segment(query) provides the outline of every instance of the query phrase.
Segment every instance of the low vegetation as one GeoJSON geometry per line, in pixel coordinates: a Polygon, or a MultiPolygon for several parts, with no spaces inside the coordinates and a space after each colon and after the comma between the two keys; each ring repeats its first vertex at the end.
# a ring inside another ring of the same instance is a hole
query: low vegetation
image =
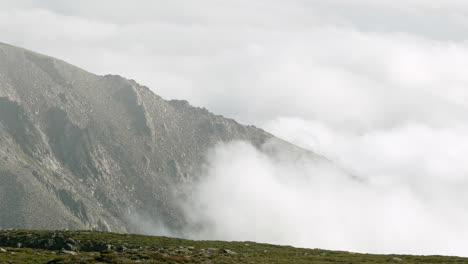
{"type": "Polygon", "coordinates": [[[134,263],[150,264],[163,263],[198,263],[202,264],[243,263],[315,263],[319,264],[332,263],[354,264],[377,263],[468,263],[468,258],[441,256],[383,255],[367,254],[361,254],[339,251],[330,251],[318,249],[306,249],[249,242],[196,241],[173,238],[126,234],[122,234],[88,231],[41,231],[19,230],[0,231],[0,264],[58,263],[113,263],[117,264],[134,263]]]}

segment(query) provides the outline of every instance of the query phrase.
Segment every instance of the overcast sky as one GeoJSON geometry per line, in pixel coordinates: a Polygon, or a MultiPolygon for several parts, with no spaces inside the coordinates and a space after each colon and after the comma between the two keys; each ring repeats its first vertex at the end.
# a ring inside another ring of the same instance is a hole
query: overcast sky
{"type": "MultiPolygon", "coordinates": [[[[245,157],[253,157],[246,163],[257,171],[258,184],[278,188],[293,201],[304,201],[300,208],[307,208],[312,199],[323,199],[321,207],[328,215],[349,221],[331,221],[323,215],[290,213],[296,218],[304,220],[300,223],[284,220],[284,230],[296,236],[250,230],[258,240],[281,242],[313,247],[325,247],[371,252],[431,253],[468,255],[464,245],[468,244],[468,214],[464,212],[468,206],[468,166],[466,160],[468,149],[468,5],[466,0],[227,0],[138,0],[132,1],[0,0],[0,41],[23,47],[62,59],[97,74],[118,74],[137,81],[165,98],[186,99],[196,106],[203,106],[216,113],[262,127],[275,134],[301,146],[322,154],[359,175],[368,177],[377,189],[343,196],[342,188],[356,188],[350,182],[324,183],[325,196],[310,195],[310,191],[278,185],[271,171],[287,171],[293,175],[301,175],[309,170],[287,169],[289,165],[276,165],[245,145],[226,146],[215,160],[209,175],[215,175],[220,165],[227,175],[243,174],[237,169],[244,166],[245,157]],[[350,214],[337,215],[329,209],[333,207],[357,209],[361,217],[350,214]],[[309,221],[316,220],[327,227],[310,230],[309,221]],[[342,230],[330,237],[317,231],[326,230],[342,230]],[[305,231],[318,239],[297,238],[305,231]],[[240,165],[232,170],[225,169],[237,161],[240,165]],[[364,241],[355,233],[366,234],[364,241]],[[389,206],[389,211],[382,210],[382,205],[389,206]]],[[[240,204],[228,199],[221,206],[239,211],[260,199],[253,190],[240,189],[233,197],[246,194],[252,199],[240,204]]],[[[239,222],[219,227],[227,232],[223,236],[212,230],[216,238],[240,239],[238,230],[245,228],[239,222]]],[[[277,217],[290,209],[290,203],[276,207],[274,195],[266,195],[272,206],[263,213],[277,217]]],[[[212,181],[200,187],[214,186],[223,191],[236,190],[229,181],[212,181]]],[[[302,184],[312,189],[315,184],[302,184]]],[[[212,195],[199,200],[211,200],[212,195]]]]}
{"type": "MultiPolygon", "coordinates": [[[[215,112],[236,118],[243,122],[258,124],[280,116],[323,117],[335,124],[346,122],[356,125],[383,125],[380,115],[402,116],[417,103],[407,93],[420,94],[429,100],[435,100],[433,107],[441,118],[458,118],[448,108],[466,107],[464,88],[467,62],[468,2],[460,0],[406,0],[386,1],[358,0],[278,0],[236,1],[204,0],[200,1],[180,0],[165,1],[157,0],[138,1],[0,0],[0,30],[3,41],[60,58],[97,74],[115,73],[137,80],[165,98],[188,99],[193,105],[204,106],[215,112]],[[442,90],[450,106],[439,113],[442,102],[438,97],[442,90]],[[341,108],[344,100],[348,106],[344,114],[341,108]],[[359,101],[349,100],[349,96],[358,97],[359,101]]],[[[427,107],[422,106],[410,115],[421,117],[435,114],[427,107]]]]}

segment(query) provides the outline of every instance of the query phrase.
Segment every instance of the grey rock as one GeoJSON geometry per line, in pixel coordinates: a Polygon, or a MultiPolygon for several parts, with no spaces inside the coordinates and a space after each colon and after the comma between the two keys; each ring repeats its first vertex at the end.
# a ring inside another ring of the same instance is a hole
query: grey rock
{"type": "Polygon", "coordinates": [[[75,244],[67,243],[65,246],[65,248],[71,251],[77,251],[78,249],[75,244]]]}
{"type": "MultiPolygon", "coordinates": [[[[231,119],[213,114],[202,108],[192,107],[187,101],[175,100],[165,100],[137,82],[114,75],[99,76],[85,71],[60,60],[16,47],[0,43],[0,212],[9,212],[0,216],[1,229],[17,228],[57,230],[62,229],[80,229],[125,232],[142,232],[130,219],[135,215],[141,215],[150,219],[157,219],[173,230],[181,230],[185,223],[184,216],[175,201],[184,195],[182,186],[191,182],[198,176],[207,151],[218,143],[239,140],[247,141],[267,152],[276,151],[284,152],[286,156],[303,155],[314,155],[277,138],[262,130],[252,126],[244,126],[231,119]]],[[[55,238],[40,242],[74,250],[74,243],[55,238]]]]}
{"type": "Polygon", "coordinates": [[[0,252],[2,253],[6,253],[8,251],[4,250],[6,249],[0,248],[0,252]]]}
{"type": "Polygon", "coordinates": [[[61,250],[61,253],[64,254],[73,255],[77,255],[77,252],[65,250],[61,250]]]}
{"type": "Polygon", "coordinates": [[[225,253],[231,255],[237,255],[237,253],[231,250],[227,249],[223,249],[223,253],[225,253]]]}

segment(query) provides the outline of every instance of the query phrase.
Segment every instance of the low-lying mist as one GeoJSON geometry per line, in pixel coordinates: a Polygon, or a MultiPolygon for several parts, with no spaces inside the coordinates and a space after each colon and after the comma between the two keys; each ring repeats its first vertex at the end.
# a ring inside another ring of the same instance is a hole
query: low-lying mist
{"type": "MultiPolygon", "coordinates": [[[[292,157],[276,154],[267,154],[244,142],[235,142],[217,145],[208,156],[205,174],[192,188],[190,200],[182,205],[191,226],[186,232],[187,237],[197,239],[246,240],[313,248],[336,249],[363,252],[468,255],[464,242],[468,236],[466,204],[467,198],[465,185],[460,185],[451,169],[447,167],[444,149],[427,146],[419,154],[433,157],[423,169],[421,164],[412,164],[410,157],[419,148],[409,145],[399,145],[397,132],[387,141],[381,141],[387,151],[371,153],[365,142],[375,140],[386,135],[372,135],[351,139],[348,144],[362,144],[362,152],[350,153],[342,158],[343,164],[318,158],[312,159],[306,156],[292,157]],[[359,156],[360,164],[352,165],[353,155],[359,156]],[[369,155],[363,162],[362,155],[369,155]],[[388,167],[381,167],[386,161],[388,167]]],[[[407,130],[416,129],[416,144],[426,144],[424,128],[407,128],[407,130]]]]}

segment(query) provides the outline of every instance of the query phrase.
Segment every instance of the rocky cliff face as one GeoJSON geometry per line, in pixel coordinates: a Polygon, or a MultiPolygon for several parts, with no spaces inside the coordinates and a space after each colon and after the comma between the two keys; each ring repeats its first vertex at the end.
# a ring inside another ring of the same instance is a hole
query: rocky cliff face
{"type": "MultiPolygon", "coordinates": [[[[274,136],[252,126],[243,126],[233,120],[212,114],[206,110],[190,106],[186,101],[167,101],[134,81],[113,75],[99,76],[92,74],[59,60],[5,44],[0,44],[0,228],[63,229],[93,229],[119,231],[132,231],[127,218],[136,212],[145,212],[149,217],[160,219],[175,228],[183,222],[176,206],[173,201],[178,185],[193,180],[207,150],[220,141],[245,140],[259,146],[274,136]]],[[[295,149],[290,144],[277,140],[288,149],[295,149]]]]}

